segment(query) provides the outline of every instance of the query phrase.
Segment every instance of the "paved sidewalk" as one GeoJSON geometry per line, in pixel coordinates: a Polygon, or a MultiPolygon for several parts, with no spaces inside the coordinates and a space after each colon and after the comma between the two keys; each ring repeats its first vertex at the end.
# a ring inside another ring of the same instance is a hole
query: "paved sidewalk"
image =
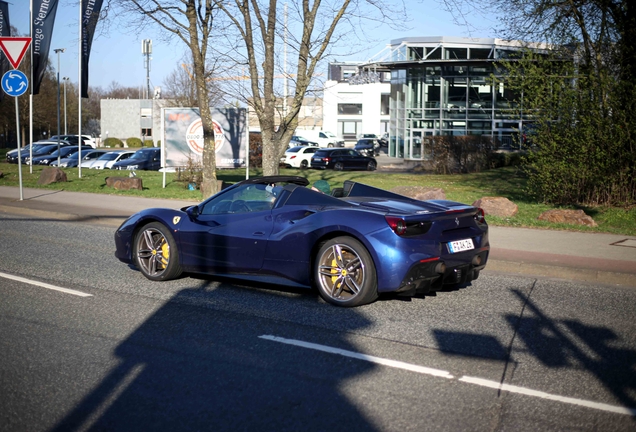
{"type": "MultiPolygon", "coordinates": [[[[588,282],[636,287],[636,237],[610,234],[516,228],[490,226],[491,255],[485,272],[499,272],[588,282]]],[[[23,200],[19,199],[19,188],[0,186],[0,213],[16,214],[40,218],[104,224],[116,228],[126,217],[145,208],[158,207],[180,208],[197,202],[191,201],[142,198],[111,195],[23,188],[23,200]]]]}

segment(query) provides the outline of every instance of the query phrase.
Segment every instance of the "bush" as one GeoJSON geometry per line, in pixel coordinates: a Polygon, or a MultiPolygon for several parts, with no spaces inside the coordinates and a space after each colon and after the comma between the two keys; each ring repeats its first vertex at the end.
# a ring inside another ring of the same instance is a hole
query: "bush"
{"type": "Polygon", "coordinates": [[[260,133],[252,132],[249,135],[249,145],[250,149],[249,154],[249,161],[250,167],[262,167],[262,137],[260,133]]]}
{"type": "Polygon", "coordinates": [[[491,169],[500,168],[511,166],[520,166],[525,152],[497,152],[492,155],[492,162],[490,167],[491,169]]]}
{"type": "Polygon", "coordinates": [[[449,136],[438,136],[430,137],[429,144],[424,144],[423,151],[431,153],[431,162],[433,171],[438,174],[460,173],[479,172],[488,169],[493,168],[496,147],[490,136],[481,135],[455,136],[449,136]],[[430,149],[425,147],[430,145],[430,149]]]}
{"type": "Polygon", "coordinates": [[[120,139],[112,137],[108,137],[110,138],[106,138],[103,142],[103,147],[115,148],[119,148],[123,147],[123,143],[120,139]]]}
{"type": "Polygon", "coordinates": [[[138,148],[142,147],[142,143],[141,139],[134,137],[130,138],[129,137],[126,141],[127,146],[130,148],[138,148]]]}
{"type": "Polygon", "coordinates": [[[154,147],[154,142],[151,140],[145,140],[144,143],[144,147],[154,147]]]}
{"type": "Polygon", "coordinates": [[[203,178],[203,167],[199,161],[189,156],[187,164],[184,168],[179,168],[177,172],[177,181],[184,183],[185,188],[190,189],[192,186],[196,189],[200,189],[203,178]]]}

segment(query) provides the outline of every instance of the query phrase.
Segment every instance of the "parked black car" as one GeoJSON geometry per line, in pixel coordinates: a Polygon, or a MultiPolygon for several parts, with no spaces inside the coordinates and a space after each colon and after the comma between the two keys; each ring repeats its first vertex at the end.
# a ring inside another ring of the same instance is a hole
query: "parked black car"
{"type": "MultiPolygon", "coordinates": [[[[33,147],[34,153],[38,149],[49,144],[47,144],[37,142],[32,144],[24,146],[20,150],[20,154],[23,161],[26,156],[30,154],[30,148],[33,147]]],[[[8,151],[6,155],[6,159],[8,163],[18,163],[18,148],[8,151]]]]}
{"type": "Polygon", "coordinates": [[[33,150],[32,154],[29,152],[21,152],[21,158],[22,158],[21,162],[24,164],[30,164],[31,157],[36,158],[42,156],[50,155],[52,153],[58,150],[57,144],[48,144],[33,150]]]}
{"type": "Polygon", "coordinates": [[[320,145],[316,142],[310,141],[303,137],[294,135],[291,139],[289,144],[289,148],[292,148],[298,146],[313,146],[317,147],[320,145]]]}
{"type": "Polygon", "coordinates": [[[111,169],[126,170],[159,170],[161,167],[161,148],[144,148],[136,151],[130,158],[116,162],[111,169]]]}
{"type": "MultiPolygon", "coordinates": [[[[59,155],[59,159],[63,159],[68,157],[72,154],[78,151],[78,147],[73,145],[60,146],[59,153],[57,149],[53,152],[49,154],[40,156],[34,156],[31,162],[34,165],[48,165],[52,162],[57,160],[59,155]]],[[[83,146],[82,151],[92,150],[92,147],[88,146],[83,146]]]]}
{"type": "Polygon", "coordinates": [[[331,168],[335,170],[353,169],[374,170],[377,168],[377,161],[372,157],[364,156],[354,149],[338,149],[329,148],[325,149],[319,149],[312,158],[311,163],[311,168],[324,169],[331,168]]]}
{"type": "Polygon", "coordinates": [[[378,139],[363,138],[358,140],[354,148],[363,155],[367,156],[371,156],[371,157],[379,155],[381,145],[378,139]]]}

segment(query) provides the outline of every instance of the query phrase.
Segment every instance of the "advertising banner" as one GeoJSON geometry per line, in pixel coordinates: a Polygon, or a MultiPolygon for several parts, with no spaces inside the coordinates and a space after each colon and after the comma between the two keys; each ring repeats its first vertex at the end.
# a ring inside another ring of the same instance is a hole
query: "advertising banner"
{"type": "MultiPolygon", "coordinates": [[[[8,9],[8,3],[5,1],[0,1],[0,36],[11,36],[10,31],[10,23],[8,9]]],[[[8,60],[5,56],[0,54],[0,77],[10,70],[10,65],[8,60]]],[[[4,97],[4,92],[0,91],[0,102],[4,97]]]]}
{"type": "Polygon", "coordinates": [[[33,0],[32,19],[32,43],[31,47],[32,53],[32,63],[33,73],[32,94],[39,94],[40,85],[47,66],[51,41],[57,8],[58,0],[33,0]]]}
{"type": "Polygon", "coordinates": [[[81,95],[82,98],[88,98],[89,64],[90,53],[95,30],[102,6],[103,0],[82,0],[82,28],[81,32],[82,36],[81,59],[82,82],[81,95]]]}
{"type": "MultiPolygon", "coordinates": [[[[198,108],[162,108],[163,154],[164,159],[162,165],[167,168],[198,166],[202,165],[203,145],[203,130],[198,108]]],[[[216,168],[236,168],[245,166],[249,137],[247,119],[247,110],[243,108],[229,108],[217,109],[213,108],[211,111],[214,124],[216,159],[216,168]]]]}

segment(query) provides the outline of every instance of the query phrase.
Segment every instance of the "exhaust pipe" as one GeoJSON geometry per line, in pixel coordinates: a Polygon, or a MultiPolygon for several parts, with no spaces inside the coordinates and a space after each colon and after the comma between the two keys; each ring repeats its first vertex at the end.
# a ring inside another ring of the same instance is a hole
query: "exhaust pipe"
{"type": "Polygon", "coordinates": [[[446,270],[446,266],[444,262],[439,262],[435,267],[435,272],[439,274],[444,274],[446,270]]]}

